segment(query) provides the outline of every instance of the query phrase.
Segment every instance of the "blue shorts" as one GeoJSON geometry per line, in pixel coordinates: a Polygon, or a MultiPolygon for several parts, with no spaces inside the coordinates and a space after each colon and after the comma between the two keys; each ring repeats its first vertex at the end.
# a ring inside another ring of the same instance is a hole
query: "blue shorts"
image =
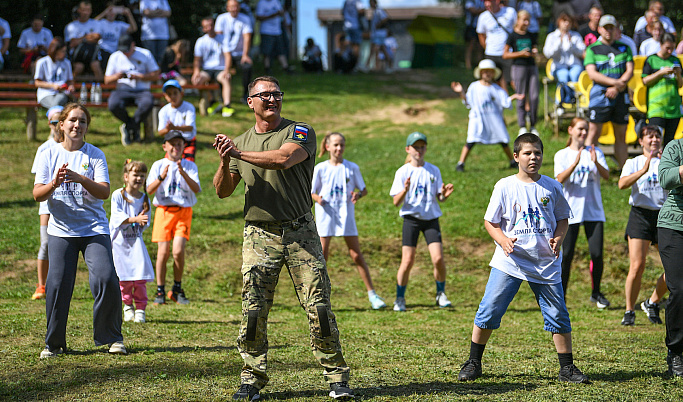
{"type": "Polygon", "coordinates": [[[360,44],[362,40],[362,32],[360,29],[356,28],[344,28],[344,32],[346,36],[346,39],[348,39],[350,43],[355,44],[360,44]]]}
{"type": "MultiPolygon", "coordinates": [[[[500,327],[501,320],[514,296],[516,295],[523,280],[511,276],[495,268],[491,268],[491,272],[486,287],[485,293],[480,304],[474,320],[475,325],[483,329],[496,329],[500,327]]],[[[563,334],[571,332],[571,324],[565,301],[561,283],[553,284],[543,284],[528,282],[535,295],[536,300],[541,309],[544,320],[544,330],[553,333],[563,334]]]]}

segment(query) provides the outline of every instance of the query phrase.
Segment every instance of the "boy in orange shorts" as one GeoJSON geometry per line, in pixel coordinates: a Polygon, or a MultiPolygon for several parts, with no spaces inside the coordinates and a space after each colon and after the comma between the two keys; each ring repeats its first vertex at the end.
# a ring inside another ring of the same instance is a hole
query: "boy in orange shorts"
{"type": "Polygon", "coordinates": [[[158,248],[156,264],[157,292],[154,304],[165,304],[166,295],[165,290],[166,265],[171,253],[170,244],[173,239],[174,281],[173,289],[168,292],[168,297],[179,304],[189,304],[181,285],[185,256],[185,244],[189,240],[192,218],[192,206],[197,202],[196,193],[201,191],[197,167],[195,163],[183,158],[183,154],[186,144],[181,131],[171,130],[164,137],[163,149],[166,153],[165,157],[157,161],[152,165],[147,180],[147,192],[154,195],[153,203],[157,208],[155,213],[152,237],[152,242],[158,243],[158,248]]]}

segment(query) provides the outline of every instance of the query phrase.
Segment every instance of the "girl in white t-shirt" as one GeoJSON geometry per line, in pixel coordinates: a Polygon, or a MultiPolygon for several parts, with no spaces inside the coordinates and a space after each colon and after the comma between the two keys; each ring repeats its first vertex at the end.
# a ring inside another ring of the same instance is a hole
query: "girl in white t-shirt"
{"type": "Polygon", "coordinates": [[[154,279],[154,270],[142,236],[143,231],[149,227],[151,212],[149,199],[144,189],[147,167],[143,162],[128,159],[125,163],[123,177],[125,186],[114,193],[111,200],[111,216],[109,225],[111,238],[114,264],[119,280],[120,289],[122,294],[124,321],[133,321],[137,323],[146,323],[145,310],[148,302],[146,283],[154,279]]]}
{"type": "MultiPolygon", "coordinates": [[[[667,193],[661,186],[659,182],[659,168],[662,140],[662,134],[659,127],[652,125],[647,125],[641,129],[638,140],[643,150],[643,154],[626,161],[618,185],[620,189],[631,188],[629,203],[632,207],[630,212],[625,235],[628,242],[630,265],[625,285],[626,309],[621,325],[633,325],[635,320],[635,314],[634,310],[641,285],[641,281],[650,244],[657,246],[658,242],[657,229],[657,223],[659,211],[666,199],[667,193]]],[[[651,297],[641,303],[641,307],[652,323],[661,324],[658,303],[667,291],[664,273],[659,278],[655,289],[651,297]]]]}
{"type": "Polygon", "coordinates": [[[354,204],[368,193],[361,174],[358,165],[343,158],[345,147],[345,137],[340,133],[334,132],[326,135],[321,143],[321,149],[318,157],[322,157],[326,152],[330,152],[330,160],[318,164],[314,167],[311,195],[315,203],[315,211],[316,223],[322,246],[325,260],[328,260],[331,237],[336,236],[343,236],[351,256],[366,287],[371,304],[373,309],[380,309],[386,306],[385,302],[376,293],[374,289],[367,264],[360,249],[354,211],[354,204]]]}
{"type": "Polygon", "coordinates": [[[600,177],[606,180],[610,177],[606,160],[601,150],[597,147],[585,144],[588,131],[588,122],[584,119],[578,117],[573,119],[568,129],[570,137],[566,148],[556,152],[554,159],[554,173],[557,180],[563,184],[563,192],[572,210],[572,215],[569,220],[569,228],[562,246],[562,278],[563,288],[566,295],[574,249],[581,225],[583,224],[588,242],[591,259],[592,293],[590,300],[600,308],[606,308],[611,304],[600,291],[600,286],[603,270],[603,237],[605,217],[602,202],[600,187],[600,177]]]}
{"type": "Polygon", "coordinates": [[[453,193],[453,185],[443,183],[439,168],[425,161],[424,156],[427,146],[427,138],[423,133],[413,132],[407,137],[405,150],[408,155],[405,164],[397,170],[390,192],[395,206],[401,206],[400,215],[404,219],[403,226],[402,255],[401,263],[397,275],[397,294],[394,306],[394,311],[406,311],[405,292],[412,267],[414,263],[418,238],[420,231],[424,234],[434,267],[434,275],[436,283],[436,304],[440,307],[448,307],[452,304],[445,295],[445,288],[446,270],[443,258],[441,230],[438,219],[442,214],[438,202],[443,202],[453,193]]]}

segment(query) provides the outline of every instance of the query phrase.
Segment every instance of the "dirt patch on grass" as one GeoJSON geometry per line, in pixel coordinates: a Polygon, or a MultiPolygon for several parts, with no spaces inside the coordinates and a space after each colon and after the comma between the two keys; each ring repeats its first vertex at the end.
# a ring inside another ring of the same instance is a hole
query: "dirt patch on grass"
{"type": "Polygon", "coordinates": [[[389,120],[395,124],[432,124],[437,125],[444,124],[446,119],[445,113],[439,109],[443,104],[443,100],[433,100],[424,102],[406,103],[404,102],[397,106],[393,105],[378,109],[373,109],[368,111],[355,113],[354,120],[364,122],[382,120],[389,120]]]}
{"type": "Polygon", "coordinates": [[[28,273],[35,273],[36,267],[36,259],[31,259],[29,260],[19,260],[14,263],[14,269],[4,272],[0,272],[0,283],[10,279],[14,279],[22,277],[28,273]]]}

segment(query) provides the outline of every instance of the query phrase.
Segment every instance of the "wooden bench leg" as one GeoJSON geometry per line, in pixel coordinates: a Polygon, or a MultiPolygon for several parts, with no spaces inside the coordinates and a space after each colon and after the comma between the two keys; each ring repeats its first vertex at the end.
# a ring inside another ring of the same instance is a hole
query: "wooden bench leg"
{"type": "Polygon", "coordinates": [[[29,107],[25,110],[27,111],[26,120],[26,127],[27,139],[30,141],[35,141],[37,137],[37,111],[35,107],[29,107]]]}

